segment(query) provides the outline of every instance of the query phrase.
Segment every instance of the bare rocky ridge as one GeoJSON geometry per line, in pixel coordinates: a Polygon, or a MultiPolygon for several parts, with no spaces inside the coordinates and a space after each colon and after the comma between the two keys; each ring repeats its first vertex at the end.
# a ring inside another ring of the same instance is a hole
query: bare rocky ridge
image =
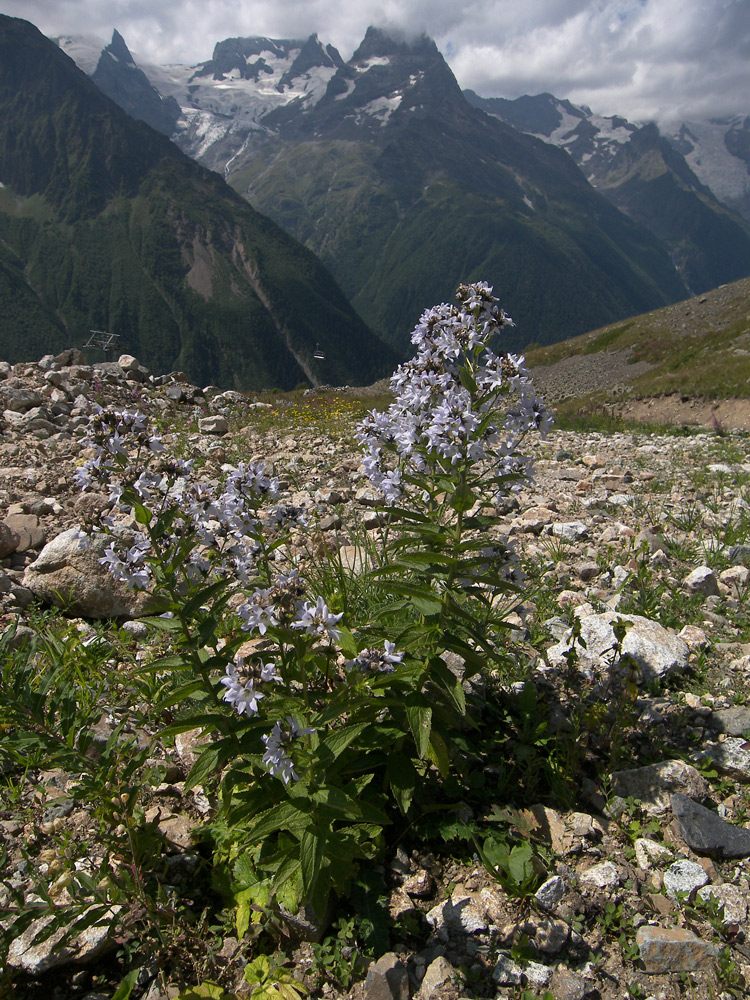
{"type": "MultiPolygon", "coordinates": [[[[524,803],[513,822],[543,850],[548,872],[537,892],[521,904],[477,863],[409,846],[384,860],[389,911],[416,930],[361,974],[350,995],[365,1000],[518,997],[522,987],[563,1000],[618,1000],[625,995],[677,1000],[689,981],[693,996],[739,997],[750,983],[750,943],[747,938],[750,889],[750,758],[742,737],[750,727],[749,547],[743,540],[750,522],[750,463],[744,436],[554,433],[534,445],[537,477],[506,505],[504,530],[541,588],[531,589],[508,610],[518,657],[537,681],[539,718],[579,756],[576,793],[567,804],[524,803]],[[623,657],[615,656],[613,624],[622,616],[628,623],[623,657]],[[576,619],[587,642],[577,658],[567,656],[576,619]]],[[[133,638],[138,660],[148,655],[139,607],[115,609],[116,585],[94,561],[76,563],[76,531],[98,523],[108,498],[76,489],[74,472],[88,454],[79,437],[92,401],[139,408],[158,421],[167,447],[196,459],[206,480],[216,479],[227,462],[266,460],[289,488],[290,502],[309,509],[311,528],[294,538],[288,556],[303,563],[312,546],[339,551],[345,565],[357,558],[350,531],[357,524],[377,540],[381,522],[345,426],[337,437],[284,423],[283,406],[274,411],[242,394],[192,386],[180,373],[155,378],[132,357],[87,367],[73,351],[35,364],[0,365],[0,603],[3,627],[24,630],[34,599],[67,601],[83,642],[95,635],[95,618],[118,615],[133,638]],[[50,584],[49,574],[71,568],[65,589],[50,584]]],[[[0,820],[8,852],[1,871],[0,908],[8,902],[9,887],[29,893],[29,868],[44,864],[60,835],[96,844],[96,826],[87,807],[69,798],[74,777],[60,771],[34,772],[22,800],[0,797],[0,820]]],[[[21,935],[11,945],[8,964],[27,1000],[55,995],[93,1000],[113,993],[101,934],[56,948],[54,938],[33,946],[21,935]]],[[[194,832],[214,814],[211,801],[200,789],[184,792],[196,732],[159,748],[170,780],[143,791],[146,821],[156,825],[177,870],[195,863],[194,832]]],[[[227,937],[218,950],[221,976],[239,979],[251,945],[227,937]]],[[[137,1000],[170,998],[151,971],[131,994],[137,1000]]],[[[314,983],[310,944],[298,945],[294,973],[314,983]]],[[[342,992],[326,985],[321,993],[333,998],[342,992]]],[[[611,372],[627,360],[612,358],[611,372]]]]}

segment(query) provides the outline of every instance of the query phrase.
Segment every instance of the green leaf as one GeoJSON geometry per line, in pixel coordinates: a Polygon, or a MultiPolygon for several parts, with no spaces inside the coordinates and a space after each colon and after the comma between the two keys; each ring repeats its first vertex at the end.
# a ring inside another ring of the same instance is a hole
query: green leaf
{"type": "Polygon", "coordinates": [[[333,755],[334,759],[339,757],[361,734],[367,727],[368,723],[359,723],[361,724],[352,725],[339,729],[330,734],[323,740],[321,745],[326,747],[333,755]]]}
{"type": "Polygon", "coordinates": [[[447,745],[442,736],[433,729],[430,733],[428,755],[439,771],[441,777],[446,778],[450,776],[450,756],[447,745]]]}
{"type": "Polygon", "coordinates": [[[356,640],[352,632],[344,626],[338,625],[340,636],[338,643],[340,649],[344,656],[349,659],[355,659],[359,651],[356,640]]]}
{"type": "Polygon", "coordinates": [[[535,874],[535,867],[533,862],[534,854],[531,844],[527,841],[513,847],[509,855],[508,866],[509,872],[513,879],[521,886],[529,880],[533,878],[535,874]]]}
{"type": "Polygon", "coordinates": [[[133,507],[136,522],[142,525],[146,526],[150,524],[153,517],[152,512],[147,508],[138,502],[134,502],[133,507]]]}
{"type": "Polygon", "coordinates": [[[221,766],[233,755],[235,746],[234,741],[226,738],[208,745],[200,754],[191,769],[185,781],[184,789],[185,793],[197,785],[202,783],[211,773],[221,766]]]}
{"type": "Polygon", "coordinates": [[[432,720],[432,709],[420,700],[406,703],[406,713],[415,742],[419,758],[424,759],[428,751],[432,720]]]}
{"type": "Polygon", "coordinates": [[[205,684],[202,678],[196,678],[188,683],[177,688],[155,704],[153,710],[156,715],[173,705],[184,701],[205,688],[205,684]]]}
{"type": "Polygon", "coordinates": [[[395,753],[388,758],[387,773],[391,789],[401,812],[405,815],[409,809],[418,780],[417,772],[410,758],[403,754],[395,753]]]}
{"type": "Polygon", "coordinates": [[[308,818],[312,807],[309,801],[300,798],[283,802],[261,815],[254,825],[250,825],[247,832],[248,836],[253,842],[258,843],[274,832],[285,828],[301,839],[304,830],[308,824],[308,818]]]}
{"type": "Polygon", "coordinates": [[[191,618],[202,605],[207,604],[212,600],[214,596],[227,588],[229,582],[225,579],[221,579],[211,585],[200,590],[188,601],[184,605],[182,609],[183,618],[191,618]]]}
{"type": "Polygon", "coordinates": [[[327,886],[322,878],[322,865],[325,842],[325,831],[315,825],[305,830],[300,843],[300,863],[304,896],[318,916],[322,916],[327,900],[327,886]]]}
{"type": "Polygon", "coordinates": [[[461,383],[468,391],[474,395],[478,394],[478,387],[476,382],[471,373],[465,365],[461,365],[459,368],[459,376],[461,383]]]}
{"type": "Polygon", "coordinates": [[[180,621],[176,618],[166,618],[159,616],[147,616],[138,620],[160,631],[171,632],[179,632],[181,629],[180,621]]]}
{"type": "Polygon", "coordinates": [[[129,1000],[133,989],[140,973],[140,967],[130,971],[123,979],[115,992],[112,996],[111,1000],[129,1000]]]}
{"type": "Polygon", "coordinates": [[[430,677],[448,696],[450,700],[461,715],[465,715],[465,695],[459,680],[440,657],[433,657],[430,661],[430,677]]]}

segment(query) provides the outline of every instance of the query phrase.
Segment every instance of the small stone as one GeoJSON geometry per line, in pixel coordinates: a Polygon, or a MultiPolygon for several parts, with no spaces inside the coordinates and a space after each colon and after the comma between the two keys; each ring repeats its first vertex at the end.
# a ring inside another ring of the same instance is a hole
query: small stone
{"type": "Polygon", "coordinates": [[[583,885],[600,889],[609,889],[613,888],[619,884],[622,878],[620,870],[613,862],[605,861],[590,868],[581,875],[579,880],[583,885]]]}
{"type": "Polygon", "coordinates": [[[409,983],[407,969],[395,953],[387,953],[369,967],[363,990],[363,1000],[409,1000],[409,983]]]}
{"type": "Polygon", "coordinates": [[[713,812],[681,794],[672,794],[671,805],[680,835],[692,850],[714,856],[729,858],[739,858],[750,857],[750,830],[735,826],[723,820],[713,812]]]}
{"type": "Polygon", "coordinates": [[[320,521],[320,529],[323,531],[330,531],[340,529],[343,523],[341,517],[336,514],[327,516],[320,521]]]}
{"type": "Polygon", "coordinates": [[[523,971],[529,984],[534,987],[538,988],[547,986],[549,984],[553,974],[553,969],[548,966],[533,961],[525,962],[523,971]]]}
{"type": "Polygon", "coordinates": [[[678,894],[687,894],[688,898],[698,889],[704,886],[709,882],[709,878],[704,869],[698,864],[686,859],[682,859],[673,863],[664,873],[664,885],[667,896],[674,900],[678,900],[678,894]]]}
{"type": "Polygon", "coordinates": [[[430,964],[427,968],[417,995],[420,1000],[428,1000],[437,989],[446,982],[454,978],[458,975],[457,971],[447,959],[441,956],[437,956],[430,964]]]}
{"type": "Polygon", "coordinates": [[[551,526],[551,531],[554,536],[561,538],[565,541],[573,542],[588,538],[588,527],[581,521],[572,521],[570,522],[560,522],[556,523],[551,526]]]}
{"type": "Polygon", "coordinates": [[[672,852],[662,844],[647,838],[638,838],[635,842],[634,847],[638,866],[645,871],[649,871],[654,865],[671,860],[673,856],[672,852]]]}
{"type": "Polygon", "coordinates": [[[405,880],[402,887],[409,896],[417,898],[430,898],[433,894],[435,890],[435,883],[430,873],[425,870],[421,870],[416,873],[405,880]]]}
{"type": "Polygon", "coordinates": [[[611,778],[614,794],[624,799],[631,797],[641,802],[646,812],[651,815],[659,814],[667,811],[672,805],[673,793],[678,792],[690,797],[703,798],[709,794],[709,785],[696,768],[680,760],[673,760],[651,765],[612,773],[611,778]]]}
{"type": "Polygon", "coordinates": [[[691,651],[700,650],[705,648],[709,645],[709,641],[705,631],[703,629],[693,625],[685,625],[678,634],[678,638],[683,640],[691,651]]]}
{"type": "Polygon", "coordinates": [[[730,737],[723,742],[709,748],[697,755],[697,759],[713,763],[719,771],[744,782],[750,781],[750,745],[747,740],[740,737],[730,737]]]}
{"type": "Polygon", "coordinates": [[[733,564],[738,565],[750,566],[750,545],[745,544],[742,544],[731,547],[728,554],[729,561],[733,564]]]}
{"type": "Polygon", "coordinates": [[[746,890],[730,883],[725,883],[720,885],[706,885],[698,890],[698,896],[705,901],[712,898],[716,900],[724,907],[723,920],[724,925],[737,924],[743,924],[747,921],[748,913],[748,899],[746,890]]]}
{"type": "Polygon", "coordinates": [[[719,732],[723,732],[733,736],[739,737],[745,732],[750,733],[750,706],[742,706],[738,705],[725,709],[720,709],[713,712],[708,719],[708,723],[711,728],[719,732]]]}
{"type": "Polygon", "coordinates": [[[750,578],[750,570],[744,566],[731,566],[720,573],[719,578],[720,584],[735,590],[739,590],[745,586],[750,578]]]}
{"type": "Polygon", "coordinates": [[[219,435],[223,435],[227,433],[229,429],[229,425],[227,419],[223,416],[218,414],[201,418],[198,422],[199,430],[201,434],[219,435]]]}
{"type": "Polygon", "coordinates": [[[496,964],[492,974],[493,981],[499,985],[507,986],[521,984],[523,979],[523,970],[520,965],[512,959],[509,952],[499,952],[496,964]]]}
{"type": "Polygon", "coordinates": [[[684,971],[696,971],[712,967],[717,953],[716,948],[712,945],[703,941],[690,931],[680,928],[665,928],[649,926],[643,926],[636,931],[636,940],[646,972],[650,974],[661,974],[684,971]]]}
{"type": "Polygon", "coordinates": [[[720,591],[716,575],[710,567],[706,566],[701,566],[692,571],[683,581],[683,585],[690,593],[699,594],[706,596],[720,596],[720,591]]]}
{"type": "Polygon", "coordinates": [[[4,522],[0,522],[0,559],[6,558],[16,551],[20,541],[19,534],[9,525],[4,522]]]}
{"type": "Polygon", "coordinates": [[[546,880],[543,884],[537,891],[534,898],[538,905],[547,910],[551,909],[562,900],[566,891],[566,884],[564,880],[561,876],[556,875],[546,880]]]}
{"type": "Polygon", "coordinates": [[[537,924],[534,939],[537,949],[544,954],[557,954],[565,947],[570,935],[570,926],[563,920],[542,920],[537,924]]]}
{"type": "Polygon", "coordinates": [[[556,1000],[582,1000],[588,990],[588,985],[583,977],[561,965],[554,972],[551,978],[550,985],[551,991],[556,1000]]]}

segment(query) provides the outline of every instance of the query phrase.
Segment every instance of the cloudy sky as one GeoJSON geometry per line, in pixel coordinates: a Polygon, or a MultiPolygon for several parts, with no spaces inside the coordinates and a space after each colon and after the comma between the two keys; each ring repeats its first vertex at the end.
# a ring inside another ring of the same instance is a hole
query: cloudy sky
{"type": "Polygon", "coordinates": [[[229,36],[264,35],[280,38],[303,37],[316,31],[322,41],[334,44],[345,59],[351,56],[369,24],[397,27],[411,33],[428,32],[436,41],[461,84],[485,96],[514,97],[548,91],[604,114],[620,113],[633,120],[662,120],[750,113],[750,0],[357,0],[345,6],[328,0],[0,0],[0,12],[30,20],[47,34],[93,34],[109,40],[113,27],[118,29],[137,58],[145,62],[198,62],[210,58],[214,43],[229,36]]]}

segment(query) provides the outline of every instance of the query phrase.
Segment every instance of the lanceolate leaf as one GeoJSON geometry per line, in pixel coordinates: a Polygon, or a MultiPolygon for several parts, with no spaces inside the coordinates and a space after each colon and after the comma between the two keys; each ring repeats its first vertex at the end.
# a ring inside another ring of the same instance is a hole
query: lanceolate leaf
{"type": "Polygon", "coordinates": [[[300,843],[300,863],[304,896],[318,916],[322,916],[326,906],[328,895],[328,881],[322,870],[325,842],[325,831],[320,827],[316,825],[305,830],[300,843]]]}
{"type": "Polygon", "coordinates": [[[432,719],[432,711],[430,707],[420,702],[415,702],[406,704],[406,712],[417,749],[417,753],[420,759],[424,759],[428,751],[432,719]]]}

